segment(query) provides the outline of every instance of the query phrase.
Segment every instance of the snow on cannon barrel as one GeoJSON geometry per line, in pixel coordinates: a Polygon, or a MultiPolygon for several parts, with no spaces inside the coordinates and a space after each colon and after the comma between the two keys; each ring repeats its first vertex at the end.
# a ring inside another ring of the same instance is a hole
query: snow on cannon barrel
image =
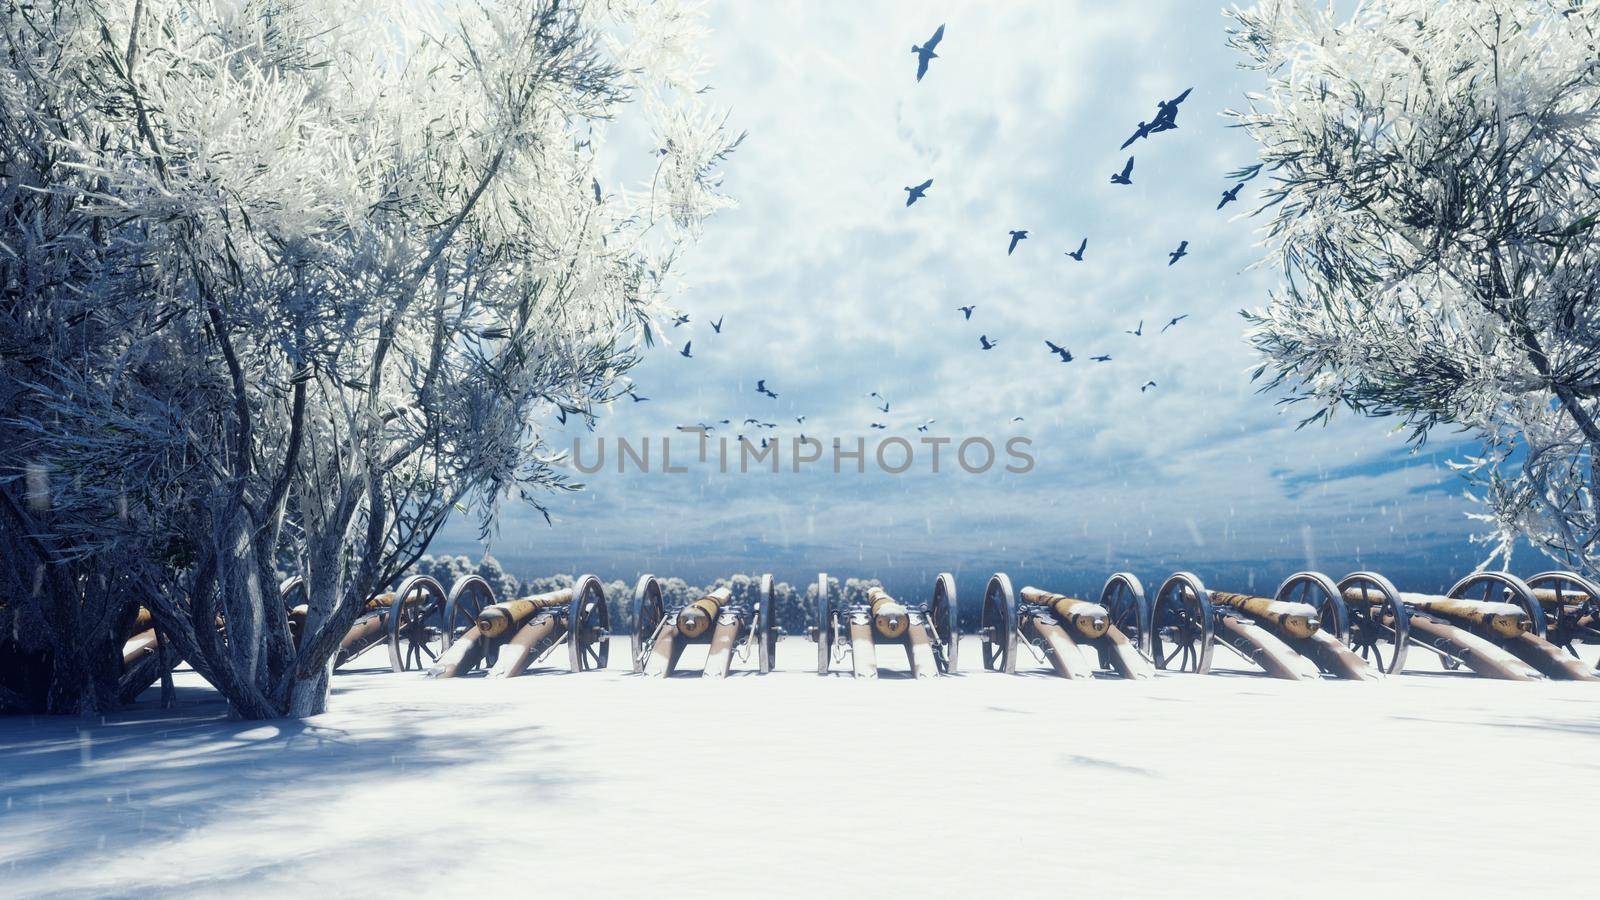
{"type": "Polygon", "coordinates": [[[708,654],[702,671],[705,678],[727,678],[736,657],[747,663],[754,652],[759,674],[772,671],[780,629],[776,620],[776,597],[772,575],[764,574],[752,585],[753,591],[737,597],[731,587],[723,585],[669,610],[657,577],[646,573],[637,583],[633,602],[634,630],[631,644],[634,673],[668,677],[676,671],[686,646],[706,645],[708,654]]]}
{"type": "Polygon", "coordinates": [[[1016,673],[1019,643],[1065,678],[1091,678],[1097,666],[1129,678],[1152,678],[1155,669],[1149,654],[1149,606],[1140,581],[1130,573],[1116,573],[1108,580],[1097,603],[1027,586],[1015,594],[1009,576],[998,572],[987,583],[980,619],[984,668],[1011,674],[1016,673]],[[1095,650],[1093,661],[1085,649],[1095,650]]]}
{"type": "Polygon", "coordinates": [[[880,587],[869,587],[860,597],[833,597],[828,576],[824,572],[818,576],[816,613],[810,637],[818,644],[818,674],[829,674],[834,656],[849,653],[854,676],[871,679],[878,676],[876,648],[880,643],[897,644],[904,648],[912,677],[920,678],[957,673],[959,635],[957,598],[953,576],[944,572],[937,576],[929,599],[922,603],[904,603],[880,587]]]}
{"type": "Polygon", "coordinates": [[[1159,590],[1152,611],[1152,655],[1157,668],[1206,673],[1212,669],[1214,647],[1219,642],[1272,677],[1294,680],[1313,680],[1325,675],[1352,680],[1377,680],[1382,674],[1333,635],[1349,629],[1342,604],[1322,602],[1338,596],[1338,588],[1325,574],[1304,571],[1288,577],[1271,598],[1242,593],[1209,591],[1193,573],[1181,572],[1170,577],[1159,590]],[[1320,610],[1325,607],[1333,620],[1327,624],[1320,610]]]}
{"type": "Polygon", "coordinates": [[[448,678],[463,676],[483,664],[491,677],[515,677],[548,657],[563,644],[567,647],[566,665],[572,673],[607,667],[609,655],[609,611],[599,578],[586,574],[578,577],[571,586],[525,597],[496,602],[487,583],[473,586],[473,591],[488,601],[474,608],[472,623],[457,636],[428,672],[429,677],[448,678]]]}
{"type": "Polygon", "coordinates": [[[1505,572],[1476,572],[1459,581],[1444,595],[1403,592],[1377,573],[1357,572],[1338,582],[1340,605],[1348,611],[1349,630],[1334,634],[1362,657],[1370,657],[1388,673],[1403,671],[1409,649],[1413,644],[1433,653],[1448,671],[1465,667],[1481,676],[1509,680],[1536,680],[1542,677],[1566,680],[1600,680],[1579,661],[1542,636],[1548,631],[1544,605],[1530,585],[1505,572]]]}

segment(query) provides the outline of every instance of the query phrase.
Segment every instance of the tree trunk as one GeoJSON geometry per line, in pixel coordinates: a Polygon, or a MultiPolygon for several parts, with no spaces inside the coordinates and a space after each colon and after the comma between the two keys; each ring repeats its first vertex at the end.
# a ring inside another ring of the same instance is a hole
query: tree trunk
{"type": "Polygon", "coordinates": [[[285,716],[293,718],[303,718],[325,712],[330,691],[330,679],[332,668],[332,660],[314,677],[295,681],[292,687],[285,716]]]}

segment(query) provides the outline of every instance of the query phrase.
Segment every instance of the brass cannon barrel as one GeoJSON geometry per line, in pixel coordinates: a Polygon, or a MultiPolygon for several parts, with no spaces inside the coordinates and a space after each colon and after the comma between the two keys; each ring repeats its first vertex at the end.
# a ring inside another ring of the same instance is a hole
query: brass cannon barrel
{"type": "Polygon", "coordinates": [[[880,587],[868,588],[867,595],[870,605],[874,628],[881,636],[891,639],[897,639],[905,636],[909,623],[909,614],[905,606],[896,600],[880,587]]]}
{"type": "Polygon", "coordinates": [[[1241,611],[1259,620],[1271,623],[1294,638],[1308,638],[1318,630],[1320,622],[1316,609],[1309,604],[1227,592],[1211,591],[1210,597],[1213,604],[1225,606],[1241,611]]]}
{"type": "MultiPolygon", "coordinates": [[[[1408,605],[1447,619],[1484,627],[1503,637],[1514,637],[1531,630],[1531,625],[1526,611],[1514,604],[1402,592],[1399,598],[1408,605]]],[[[1354,602],[1364,602],[1360,589],[1346,589],[1344,599],[1354,602]]]]}
{"type": "Polygon", "coordinates": [[[572,588],[565,588],[544,593],[493,604],[483,609],[479,614],[475,623],[481,635],[490,638],[496,638],[522,624],[542,609],[567,606],[572,601],[572,588]]]}
{"type": "Polygon", "coordinates": [[[1545,604],[1561,603],[1565,605],[1580,606],[1595,599],[1585,592],[1569,590],[1559,592],[1553,589],[1543,588],[1535,588],[1532,592],[1536,599],[1545,604]]]}
{"type": "Polygon", "coordinates": [[[1109,611],[1099,604],[1025,586],[1020,593],[1024,601],[1049,608],[1062,622],[1070,624],[1082,637],[1094,639],[1106,634],[1110,627],[1109,611]]]}
{"type": "Polygon", "coordinates": [[[679,633],[689,638],[697,638],[706,633],[716,620],[721,608],[731,600],[731,589],[725,587],[714,590],[684,607],[677,616],[677,628],[679,633]]]}

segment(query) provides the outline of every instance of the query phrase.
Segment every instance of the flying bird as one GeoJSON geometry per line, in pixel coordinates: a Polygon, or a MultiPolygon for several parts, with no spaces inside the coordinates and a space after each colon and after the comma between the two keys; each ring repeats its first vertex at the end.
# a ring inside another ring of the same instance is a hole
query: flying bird
{"type": "Polygon", "coordinates": [[[912,52],[918,56],[918,66],[916,78],[919,83],[927,72],[930,60],[938,57],[934,50],[941,40],[944,32],[945,25],[941,24],[931,38],[921,46],[913,45],[912,52]]]}
{"type": "Polygon", "coordinates": [[[557,417],[559,422],[564,425],[567,420],[567,412],[563,409],[558,409],[557,417]]]}
{"type": "Polygon", "coordinates": [[[920,432],[926,432],[931,424],[933,424],[936,420],[930,418],[922,424],[917,426],[916,430],[920,432]]]}
{"type": "Polygon", "coordinates": [[[889,413],[890,409],[890,403],[886,402],[878,407],[885,414],[889,413]]]}
{"type": "Polygon", "coordinates": [[[1081,242],[1079,248],[1075,251],[1068,251],[1064,254],[1079,262],[1083,262],[1087,241],[1086,236],[1081,242]]]}
{"type": "Polygon", "coordinates": [[[1126,149],[1135,142],[1140,139],[1147,138],[1153,129],[1153,124],[1140,120],[1133,135],[1124,142],[1119,149],[1126,149]]]}
{"type": "Polygon", "coordinates": [[[1171,318],[1168,323],[1162,327],[1161,331],[1163,332],[1169,328],[1175,326],[1182,320],[1187,318],[1189,314],[1184,314],[1171,318]]]}
{"type": "Polygon", "coordinates": [[[1074,358],[1069,350],[1046,339],[1045,342],[1050,351],[1060,357],[1062,362],[1071,362],[1074,358]]]}
{"type": "Polygon", "coordinates": [[[650,398],[638,396],[637,394],[630,391],[626,394],[635,402],[647,402],[650,398]]]}
{"type": "Polygon", "coordinates": [[[760,420],[753,418],[746,418],[741,424],[743,425],[758,424],[760,420]]]}
{"type": "Polygon", "coordinates": [[[1009,233],[1011,237],[1008,249],[1008,257],[1012,253],[1020,241],[1027,239],[1029,233],[1025,230],[1011,230],[1009,233]]]}
{"type": "Polygon", "coordinates": [[[1224,191],[1221,196],[1221,199],[1216,208],[1217,210],[1221,210],[1227,203],[1236,201],[1240,190],[1246,183],[1242,181],[1235,184],[1233,188],[1224,191]]]}
{"type": "Polygon", "coordinates": [[[1134,157],[1130,156],[1124,166],[1120,173],[1113,174],[1110,179],[1111,183],[1122,185],[1132,185],[1131,174],[1134,164],[1134,157]]]}
{"type": "Polygon", "coordinates": [[[1011,419],[1011,422],[1016,423],[1025,421],[1024,417],[1020,416],[1016,416],[1011,419]]]}
{"type": "Polygon", "coordinates": [[[971,314],[976,309],[975,305],[958,307],[958,311],[963,311],[965,320],[970,320],[971,314]]]}
{"type": "Polygon", "coordinates": [[[1101,362],[1107,362],[1112,361],[1112,357],[1109,355],[1099,355],[1099,356],[1090,357],[1092,361],[1101,362]]]}
{"type": "Polygon", "coordinates": [[[690,317],[686,313],[673,317],[673,326],[677,327],[687,323],[690,321],[690,317]]]}
{"type": "Polygon", "coordinates": [[[777,399],[779,395],[766,387],[764,379],[759,379],[755,391],[773,399],[777,399]]]}
{"type": "Polygon", "coordinates": [[[1155,381],[1151,380],[1152,381],[1148,381],[1140,387],[1141,394],[1145,392],[1151,388],[1155,388],[1157,385],[1155,381]]]}
{"type": "Polygon", "coordinates": [[[806,418],[805,414],[796,417],[797,424],[803,424],[806,418]]]}
{"type": "Polygon", "coordinates": [[[1142,336],[1143,320],[1141,319],[1136,329],[1132,330],[1126,330],[1124,332],[1137,337],[1142,336]]]}
{"type": "Polygon", "coordinates": [[[1158,101],[1158,113],[1150,128],[1152,133],[1175,129],[1179,105],[1192,93],[1192,87],[1185,90],[1175,98],[1169,101],[1158,101]]]}
{"type": "Polygon", "coordinates": [[[879,423],[871,423],[871,428],[878,430],[884,430],[888,427],[886,425],[879,423]]]}
{"type": "Polygon", "coordinates": [[[933,181],[931,178],[918,185],[905,187],[904,189],[908,194],[905,205],[908,207],[912,205],[919,199],[924,197],[928,188],[932,186],[933,181]]]}
{"type": "Polygon", "coordinates": [[[879,392],[875,391],[869,393],[867,396],[881,400],[884,399],[879,392]]]}
{"type": "Polygon", "coordinates": [[[980,335],[980,341],[981,349],[985,351],[993,349],[997,345],[998,341],[990,341],[986,335],[980,335]]]}
{"type": "Polygon", "coordinates": [[[725,316],[723,316],[711,323],[712,326],[715,333],[720,333],[725,316]]]}
{"type": "Polygon", "coordinates": [[[683,348],[679,354],[686,358],[692,358],[691,350],[692,340],[687,342],[686,342],[683,348]]]}
{"type": "Polygon", "coordinates": [[[1185,240],[1180,242],[1180,244],[1177,249],[1169,253],[1169,266],[1174,265],[1180,259],[1187,255],[1187,246],[1188,242],[1185,240]]]}

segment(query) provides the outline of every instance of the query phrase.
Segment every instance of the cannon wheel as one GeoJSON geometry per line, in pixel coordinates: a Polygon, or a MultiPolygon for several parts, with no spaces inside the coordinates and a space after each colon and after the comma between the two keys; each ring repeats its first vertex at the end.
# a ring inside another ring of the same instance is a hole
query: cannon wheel
{"type": "Polygon", "coordinates": [[[1008,576],[998,572],[988,581],[981,610],[979,633],[982,639],[982,662],[985,670],[1014,674],[1016,670],[1017,618],[1015,593],[1008,576]]]}
{"type": "Polygon", "coordinates": [[[771,574],[762,574],[758,585],[757,614],[758,642],[758,670],[762,675],[771,672],[774,666],[778,631],[775,621],[776,605],[773,579],[771,574]]]}
{"type": "Polygon", "coordinates": [[[833,637],[831,626],[831,613],[829,593],[829,580],[826,573],[819,573],[817,583],[817,599],[813,625],[814,637],[817,644],[817,671],[819,675],[827,675],[829,671],[833,637]]]}
{"type": "Polygon", "coordinates": [[[493,590],[486,580],[476,575],[467,575],[456,581],[444,603],[443,626],[441,630],[441,653],[445,651],[468,630],[475,626],[477,617],[488,607],[497,602],[493,590]]]}
{"type": "Polygon", "coordinates": [[[1321,630],[1328,632],[1342,643],[1348,645],[1350,638],[1350,614],[1338,587],[1330,577],[1318,572],[1305,571],[1292,574],[1278,588],[1273,597],[1279,601],[1304,603],[1316,609],[1321,630]]]}
{"type": "Polygon", "coordinates": [[[644,672],[646,655],[665,616],[664,603],[659,582],[652,574],[644,574],[637,583],[632,606],[634,625],[631,644],[632,656],[632,671],[636,674],[644,672]]]}
{"type": "Polygon", "coordinates": [[[608,608],[601,583],[592,573],[579,576],[573,586],[573,596],[568,611],[568,635],[569,669],[573,672],[605,668],[608,662],[610,621],[608,608]]]}
{"type": "Polygon", "coordinates": [[[1153,658],[1152,643],[1151,605],[1139,579],[1131,573],[1119,572],[1111,576],[1100,595],[1099,604],[1108,610],[1111,624],[1131,640],[1142,655],[1148,659],[1153,658]]]}
{"type": "Polygon", "coordinates": [[[1344,600],[1349,616],[1349,633],[1345,644],[1371,662],[1384,674],[1397,674],[1403,671],[1409,642],[1409,613],[1395,586],[1382,575],[1371,572],[1357,572],[1345,577],[1336,586],[1342,600],[1348,591],[1360,591],[1360,600],[1344,600]],[[1389,657],[1386,661],[1379,641],[1387,640],[1391,646],[1389,657]]]}
{"type": "Polygon", "coordinates": [[[1166,670],[1176,662],[1178,670],[1203,674],[1209,672],[1215,640],[1213,612],[1208,592],[1198,577],[1188,572],[1179,572],[1168,578],[1159,590],[1152,609],[1152,659],[1158,668],[1166,670]]]}
{"type": "Polygon", "coordinates": [[[1579,656],[1574,643],[1578,636],[1563,609],[1566,603],[1591,603],[1600,600],[1600,584],[1574,572],[1566,571],[1548,571],[1533,576],[1526,581],[1531,590],[1552,590],[1558,595],[1554,607],[1555,615],[1553,619],[1547,615],[1547,639],[1564,648],[1575,657],[1579,656]]]}
{"type": "Polygon", "coordinates": [[[389,628],[388,647],[392,671],[398,673],[422,668],[425,664],[438,658],[428,646],[439,631],[436,625],[429,625],[430,621],[438,622],[447,599],[443,587],[433,578],[423,575],[413,575],[402,582],[394,593],[389,612],[389,628]],[[420,591],[427,596],[420,602],[406,605],[405,598],[420,591]]]}
{"type": "Polygon", "coordinates": [[[1483,571],[1471,574],[1457,582],[1448,593],[1449,597],[1463,599],[1477,599],[1493,602],[1508,602],[1523,608],[1529,617],[1532,633],[1541,638],[1545,636],[1547,629],[1547,621],[1542,607],[1527,584],[1515,576],[1504,572],[1483,571]],[[1469,597],[1469,594],[1478,594],[1477,598],[1469,597]]]}
{"type": "Polygon", "coordinates": [[[934,596],[929,609],[929,620],[942,653],[936,659],[941,665],[942,672],[947,675],[957,674],[958,668],[958,655],[960,634],[958,616],[959,611],[954,577],[949,573],[940,573],[935,579],[934,596]]]}

